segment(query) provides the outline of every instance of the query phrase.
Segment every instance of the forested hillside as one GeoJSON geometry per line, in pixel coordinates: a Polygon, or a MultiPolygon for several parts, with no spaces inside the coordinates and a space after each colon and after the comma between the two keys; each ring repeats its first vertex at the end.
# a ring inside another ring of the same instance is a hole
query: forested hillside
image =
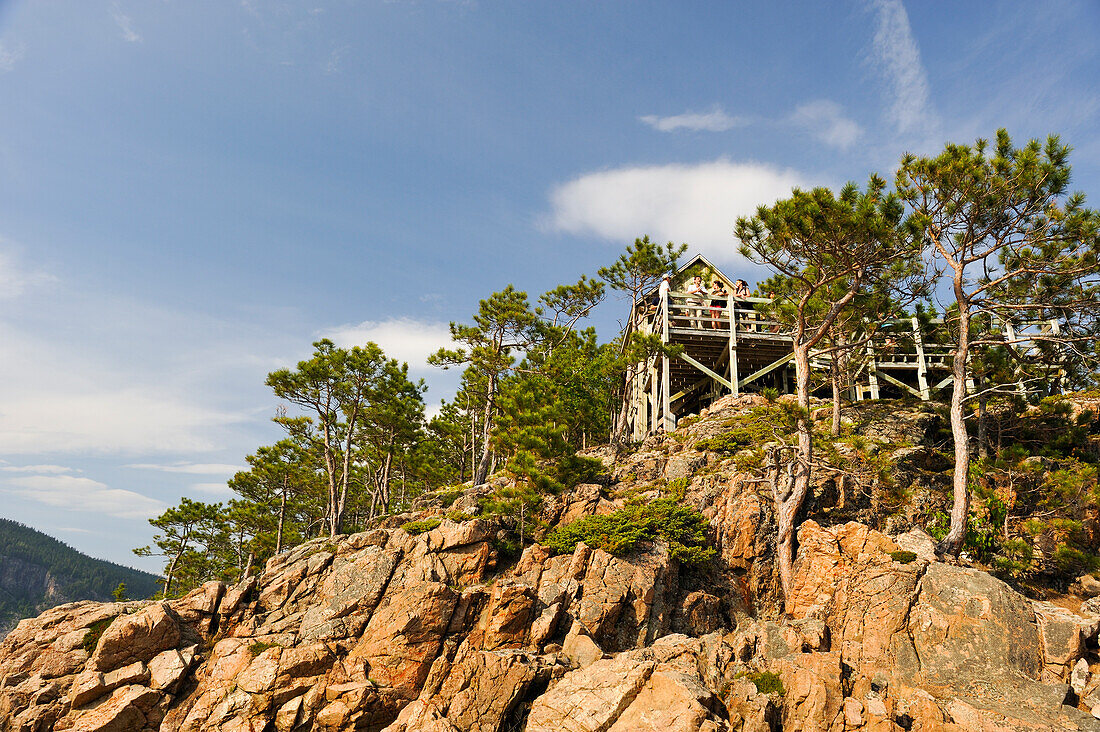
{"type": "Polygon", "coordinates": [[[21,618],[29,617],[57,604],[79,600],[109,600],[121,582],[125,587],[125,595],[136,599],[148,598],[158,590],[158,578],[154,575],[87,556],[61,542],[38,531],[11,520],[0,519],[0,638],[10,631],[21,618]]]}

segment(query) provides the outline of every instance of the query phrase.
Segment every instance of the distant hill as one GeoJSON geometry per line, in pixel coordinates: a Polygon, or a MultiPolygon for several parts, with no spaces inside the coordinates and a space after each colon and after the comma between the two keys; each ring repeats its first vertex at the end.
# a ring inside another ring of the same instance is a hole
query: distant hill
{"type": "Polygon", "coordinates": [[[152,574],[86,556],[58,540],[17,522],[0,518],[0,638],[4,637],[23,618],[34,616],[46,609],[56,605],[79,600],[112,600],[112,593],[121,581],[125,584],[127,597],[131,599],[147,599],[160,589],[157,576],[152,574]]]}

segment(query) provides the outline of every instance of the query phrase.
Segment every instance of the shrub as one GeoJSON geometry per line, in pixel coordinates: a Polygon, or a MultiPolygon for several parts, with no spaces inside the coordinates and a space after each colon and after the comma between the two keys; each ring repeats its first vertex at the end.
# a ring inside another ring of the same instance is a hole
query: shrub
{"type": "Polygon", "coordinates": [[[255,657],[259,655],[266,650],[273,647],[279,646],[279,644],[277,643],[261,641],[256,641],[249,645],[248,649],[251,655],[255,657]]]}
{"type": "Polygon", "coordinates": [[[1054,563],[1061,572],[1074,575],[1093,571],[1100,567],[1100,559],[1094,554],[1080,550],[1061,543],[1055,550],[1052,558],[1054,563]]]}
{"type": "Polygon", "coordinates": [[[695,444],[696,450],[726,453],[733,453],[745,447],[757,447],[781,437],[786,438],[793,434],[797,428],[798,406],[787,403],[774,403],[755,407],[747,413],[728,420],[724,426],[732,428],[727,432],[695,444]]]}
{"type": "Polygon", "coordinates": [[[437,528],[441,523],[440,518],[428,518],[424,519],[411,521],[403,524],[401,528],[411,535],[417,535],[437,528]]]}
{"type": "Polygon", "coordinates": [[[618,556],[629,554],[642,542],[662,539],[668,543],[671,556],[684,564],[698,564],[709,560],[714,554],[714,548],[707,546],[706,531],[707,523],[703,516],[692,508],[680,505],[670,498],[660,498],[647,503],[633,502],[613,514],[583,517],[566,526],[554,529],[546,538],[545,545],[557,554],[572,553],[580,542],[618,556]]]}
{"type": "Polygon", "coordinates": [[[464,492],[463,487],[459,487],[438,492],[440,499],[444,508],[450,508],[464,492]]]}
{"type": "Polygon", "coordinates": [[[1031,545],[1027,540],[1020,538],[1013,538],[1004,542],[999,553],[992,560],[992,564],[995,569],[1012,577],[1019,577],[1027,573],[1032,569],[1034,553],[1031,545]]]}
{"type": "Polygon", "coordinates": [[[753,682],[759,692],[764,694],[775,693],[781,695],[785,694],[785,690],[779,675],[775,673],[766,671],[754,673],[748,675],[749,680],[753,682]]]}
{"type": "Polygon", "coordinates": [[[917,556],[913,551],[899,550],[890,553],[890,556],[893,561],[902,564],[908,564],[913,562],[917,556]]]}
{"type": "Polygon", "coordinates": [[[601,460],[573,454],[561,458],[554,470],[556,482],[566,489],[571,488],[579,484],[596,482],[605,469],[601,460]]]}
{"type": "Polygon", "coordinates": [[[474,516],[472,514],[456,509],[449,511],[446,515],[447,519],[454,522],[463,522],[471,520],[474,516]]]}
{"type": "Polygon", "coordinates": [[[118,616],[112,616],[95,622],[88,628],[82,641],[82,645],[89,657],[93,654],[103,633],[113,622],[118,616]]]}

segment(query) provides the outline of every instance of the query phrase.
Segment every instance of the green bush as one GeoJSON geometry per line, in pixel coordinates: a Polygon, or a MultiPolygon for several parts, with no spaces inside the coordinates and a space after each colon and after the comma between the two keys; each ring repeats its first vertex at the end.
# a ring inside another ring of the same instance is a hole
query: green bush
{"type": "Polygon", "coordinates": [[[566,489],[571,488],[579,484],[596,482],[601,473],[605,470],[601,460],[572,454],[561,458],[554,469],[554,477],[557,483],[566,489]]]}
{"type": "Polygon", "coordinates": [[[1025,575],[1032,569],[1034,553],[1031,544],[1023,538],[1013,538],[1004,542],[999,553],[992,560],[992,565],[998,571],[1013,577],[1019,577],[1025,575]]]}
{"type": "Polygon", "coordinates": [[[1075,575],[1093,571],[1100,567],[1100,559],[1094,554],[1061,543],[1055,550],[1052,558],[1055,565],[1061,572],[1071,575],[1075,575]]]}
{"type": "Polygon", "coordinates": [[[441,523],[440,518],[428,518],[424,519],[411,521],[403,524],[401,528],[410,534],[417,535],[437,528],[441,523]]]}
{"type": "Polygon", "coordinates": [[[460,487],[443,491],[438,494],[444,508],[450,508],[464,492],[463,488],[460,487]]]}
{"type": "Polygon", "coordinates": [[[799,411],[798,406],[787,403],[774,403],[755,407],[747,413],[728,420],[725,424],[729,431],[709,439],[698,442],[695,446],[695,450],[725,453],[733,453],[747,447],[758,447],[777,438],[789,438],[796,430],[799,411]]]}
{"type": "Polygon", "coordinates": [[[662,539],[668,543],[671,556],[685,564],[698,564],[709,560],[714,554],[714,548],[707,546],[706,530],[707,522],[700,513],[669,498],[660,498],[647,503],[633,502],[613,514],[583,517],[566,526],[554,529],[546,538],[545,545],[558,554],[572,553],[580,542],[621,557],[634,551],[640,542],[662,539]]]}
{"type": "Polygon", "coordinates": [[[107,618],[97,621],[90,626],[86,632],[82,642],[82,645],[89,657],[93,654],[103,633],[113,622],[118,616],[112,616],[107,618]]]}
{"type": "Polygon", "coordinates": [[[261,641],[256,641],[249,645],[248,649],[251,655],[255,657],[259,655],[266,650],[273,647],[279,646],[279,644],[277,643],[261,641]]]}
{"type": "Polygon", "coordinates": [[[890,556],[893,561],[902,564],[908,564],[913,562],[918,556],[912,551],[899,550],[890,553],[890,556]]]}
{"type": "Polygon", "coordinates": [[[779,675],[775,673],[766,671],[764,672],[753,673],[748,675],[749,680],[753,682],[759,692],[764,694],[775,693],[781,695],[785,694],[785,689],[779,675]]]}

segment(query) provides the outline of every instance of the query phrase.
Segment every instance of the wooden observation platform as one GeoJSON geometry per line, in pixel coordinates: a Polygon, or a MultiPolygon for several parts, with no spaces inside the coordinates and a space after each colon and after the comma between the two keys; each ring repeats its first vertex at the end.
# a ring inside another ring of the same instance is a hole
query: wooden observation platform
{"type": "MultiPolygon", "coordinates": [[[[699,411],[721,396],[773,388],[782,393],[792,393],[795,384],[791,333],[766,315],[768,298],[701,295],[688,293],[684,286],[698,272],[710,293],[713,280],[720,280],[732,294],[732,281],[699,254],[676,271],[667,294],[656,288],[645,298],[642,311],[635,319],[636,329],[645,334],[658,334],[662,342],[683,346],[682,355],[673,358],[657,356],[637,365],[628,391],[628,431],[636,441],[656,431],[675,429],[677,418],[699,411]]],[[[937,391],[951,387],[951,346],[927,341],[917,318],[907,318],[885,322],[877,336],[865,344],[863,352],[849,357],[860,364],[848,389],[848,398],[854,401],[911,395],[926,401],[937,391]]],[[[831,356],[811,353],[811,370],[828,373],[831,356]]],[[[1009,324],[1005,326],[1012,340],[1017,340],[1009,324]]],[[[1057,330],[1057,322],[1040,326],[1057,330]]]]}

